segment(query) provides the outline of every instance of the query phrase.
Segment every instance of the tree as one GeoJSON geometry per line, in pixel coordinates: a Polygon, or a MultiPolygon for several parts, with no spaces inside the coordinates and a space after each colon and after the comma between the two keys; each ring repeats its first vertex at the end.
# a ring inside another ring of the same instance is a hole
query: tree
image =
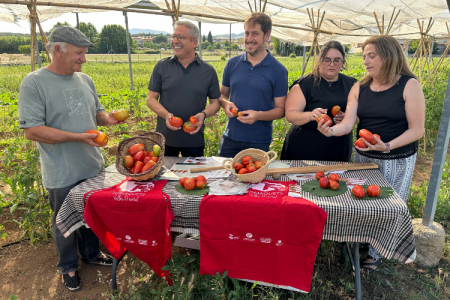
{"type": "Polygon", "coordinates": [[[17,54],[21,53],[19,50],[19,46],[24,45],[30,45],[30,37],[28,37],[21,35],[17,35],[19,36],[0,36],[0,53],[17,54]]]}
{"type": "Polygon", "coordinates": [[[49,32],[49,34],[51,34],[53,30],[57,27],[62,26],[72,26],[66,21],[62,23],[61,22],[57,22],[52,28],[49,32]]]}
{"type": "Polygon", "coordinates": [[[211,32],[212,31],[209,31],[208,36],[208,41],[212,46],[213,42],[213,38],[211,32]]]}
{"type": "Polygon", "coordinates": [[[148,42],[146,41],[143,42],[143,47],[147,48],[154,49],[155,45],[154,45],[153,41],[148,42]]]}
{"type": "MultiPolygon", "coordinates": [[[[118,25],[105,25],[102,29],[100,36],[101,41],[100,42],[100,53],[106,53],[112,48],[116,53],[120,53],[124,54],[127,53],[126,30],[122,26],[118,25]]],[[[131,52],[135,53],[137,48],[137,42],[131,38],[131,34],[129,34],[131,52]]]]}
{"type": "Polygon", "coordinates": [[[210,45],[207,47],[207,51],[208,51],[212,52],[214,49],[212,45],[210,45]]]}
{"type": "Polygon", "coordinates": [[[276,37],[271,37],[272,39],[273,45],[273,49],[274,49],[276,54],[279,55],[280,55],[281,51],[281,44],[279,40],[280,39],[274,38],[276,37]]]}
{"type": "MultiPolygon", "coordinates": [[[[415,39],[417,40],[413,40],[409,41],[409,53],[415,53],[419,47],[420,41],[419,39],[415,39]]],[[[438,44],[436,40],[434,40],[432,48],[432,52],[433,54],[437,53],[437,48],[438,44]]],[[[424,44],[427,51],[428,53],[429,46],[428,41],[425,41],[424,44]]]]}
{"type": "Polygon", "coordinates": [[[163,42],[164,44],[167,43],[167,37],[162,35],[159,35],[157,36],[152,39],[152,42],[155,44],[159,44],[163,42]]]}
{"type": "Polygon", "coordinates": [[[206,40],[205,34],[204,36],[203,34],[202,42],[205,42],[206,40]]]}
{"type": "Polygon", "coordinates": [[[214,49],[218,50],[221,49],[221,44],[218,42],[217,42],[213,44],[214,49]]]}
{"type": "Polygon", "coordinates": [[[89,53],[98,53],[99,51],[100,42],[98,38],[98,32],[94,25],[93,24],[89,22],[89,23],[80,22],[80,31],[84,33],[89,40],[94,44],[94,48],[89,48],[89,53]]]}
{"type": "Polygon", "coordinates": [[[239,48],[237,44],[236,43],[232,43],[231,46],[231,50],[237,51],[239,48]]]}
{"type": "Polygon", "coordinates": [[[223,43],[224,47],[229,47],[230,43],[229,40],[225,40],[223,43]]]}
{"type": "Polygon", "coordinates": [[[203,43],[202,41],[202,49],[207,49],[207,47],[211,45],[208,41],[204,41],[203,43]]]}
{"type": "Polygon", "coordinates": [[[159,45],[160,50],[161,48],[165,48],[165,46],[166,46],[164,42],[161,42],[159,45]]]}
{"type": "Polygon", "coordinates": [[[31,47],[30,45],[22,45],[18,47],[18,51],[19,50],[21,54],[28,55],[30,55],[31,47]]]}

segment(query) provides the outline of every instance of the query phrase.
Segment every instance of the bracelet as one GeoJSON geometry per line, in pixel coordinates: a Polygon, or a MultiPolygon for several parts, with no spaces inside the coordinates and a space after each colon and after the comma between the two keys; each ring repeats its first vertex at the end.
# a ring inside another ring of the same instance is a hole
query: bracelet
{"type": "Polygon", "coordinates": [[[205,117],[204,119],[208,118],[207,117],[206,113],[203,111],[200,112],[203,113],[205,117]]]}
{"type": "Polygon", "coordinates": [[[330,129],[331,131],[331,135],[328,137],[332,137],[334,133],[334,131],[331,127],[330,129]]]}

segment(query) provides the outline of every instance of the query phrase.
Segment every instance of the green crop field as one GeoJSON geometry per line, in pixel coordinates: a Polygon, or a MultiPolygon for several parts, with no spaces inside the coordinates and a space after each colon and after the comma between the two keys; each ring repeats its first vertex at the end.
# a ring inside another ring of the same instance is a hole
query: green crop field
{"type": "MultiPolygon", "coordinates": [[[[311,293],[307,295],[276,289],[249,285],[223,276],[199,276],[199,255],[178,255],[167,265],[174,276],[174,286],[169,288],[166,283],[155,275],[149,278],[144,273],[146,266],[139,263],[133,271],[136,280],[117,297],[107,290],[108,296],[112,299],[215,299],[354,299],[354,286],[351,267],[347,260],[342,266],[339,262],[340,244],[323,240],[319,251],[313,277],[311,293]]],[[[38,151],[24,138],[23,131],[18,128],[18,115],[17,100],[21,81],[29,72],[30,66],[16,66],[0,67],[0,125],[2,160],[0,171],[3,186],[10,186],[10,194],[0,191],[0,207],[10,205],[13,212],[19,205],[25,211],[21,223],[25,236],[30,237],[33,243],[47,240],[51,237],[50,220],[51,213],[41,181],[38,164],[38,151]]],[[[83,72],[92,77],[103,105],[107,111],[124,108],[131,112],[132,116],[124,125],[99,128],[110,137],[109,145],[102,150],[107,165],[114,163],[117,146],[121,140],[142,132],[155,130],[156,115],[148,109],[145,102],[148,83],[154,66],[161,55],[133,55],[133,74],[135,90],[130,91],[128,63],[111,63],[111,58],[117,61],[112,54],[108,56],[105,63],[100,63],[106,55],[88,55],[88,62],[83,67],[83,72]]],[[[386,261],[383,268],[372,276],[363,279],[363,292],[372,299],[449,299],[450,245],[449,237],[450,213],[450,159],[445,165],[435,220],[446,226],[447,238],[442,261],[438,268],[426,271],[394,261],[386,261]]],[[[443,66],[434,80],[423,87],[426,100],[426,134],[420,141],[419,155],[424,162],[433,158],[449,70],[448,66],[443,66]]],[[[219,143],[227,120],[226,115],[221,111],[213,118],[206,120],[205,140],[206,144],[205,156],[217,155],[219,143]],[[217,124],[218,132],[214,130],[213,122],[217,124]]],[[[428,182],[413,182],[408,205],[413,218],[422,217],[428,182]]],[[[289,124],[284,118],[274,122],[272,150],[280,152],[289,124]]],[[[290,83],[301,76],[302,58],[277,58],[288,70],[290,83]]],[[[352,55],[348,60],[348,67],[342,72],[359,79],[365,74],[362,57],[352,55]]],[[[204,57],[216,69],[220,82],[226,62],[220,60],[219,53],[204,57]]],[[[415,167],[428,174],[424,164],[418,163],[415,167]]],[[[429,76],[426,68],[421,75],[424,81],[429,76]]],[[[6,235],[0,223],[0,240],[6,235]]],[[[120,55],[120,59],[127,62],[127,55],[120,55]]],[[[168,52],[160,57],[171,56],[168,52]]],[[[307,69],[311,69],[311,61],[307,69]]]]}

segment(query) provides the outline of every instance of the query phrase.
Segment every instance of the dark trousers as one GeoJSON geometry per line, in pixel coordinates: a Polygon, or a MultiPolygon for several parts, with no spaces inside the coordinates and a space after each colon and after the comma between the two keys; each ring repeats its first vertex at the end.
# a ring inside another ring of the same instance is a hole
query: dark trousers
{"type": "Polygon", "coordinates": [[[164,156],[173,156],[178,157],[180,152],[181,152],[182,156],[185,157],[190,157],[188,156],[195,157],[199,157],[203,156],[204,150],[204,146],[196,147],[177,147],[167,146],[166,144],[165,149],[164,156]]]}
{"type": "Polygon", "coordinates": [[[240,151],[251,148],[259,149],[265,151],[269,151],[270,143],[258,143],[242,142],[233,140],[227,137],[223,136],[219,147],[219,156],[232,158],[236,156],[240,151]]]}
{"type": "Polygon", "coordinates": [[[60,269],[62,274],[66,274],[77,270],[79,257],[78,250],[83,261],[90,262],[96,259],[100,256],[99,245],[99,240],[92,230],[83,226],[78,229],[66,238],[63,235],[57,227],[56,222],[56,217],[64,201],[71,189],[81,182],[77,183],[67,187],[55,189],[47,189],[49,194],[49,203],[53,212],[52,223],[52,231],[56,250],[59,257],[59,261],[57,265],[60,269]]]}

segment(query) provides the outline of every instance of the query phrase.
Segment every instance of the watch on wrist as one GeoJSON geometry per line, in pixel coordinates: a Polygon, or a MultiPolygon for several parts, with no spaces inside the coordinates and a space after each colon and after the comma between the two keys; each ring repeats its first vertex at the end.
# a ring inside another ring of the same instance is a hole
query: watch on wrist
{"type": "Polygon", "coordinates": [[[207,116],[205,112],[203,111],[200,112],[203,113],[205,117],[203,118],[206,119],[207,117],[207,116]]]}
{"type": "Polygon", "coordinates": [[[386,149],[386,150],[381,153],[390,153],[390,144],[389,143],[385,143],[386,149]]]}

